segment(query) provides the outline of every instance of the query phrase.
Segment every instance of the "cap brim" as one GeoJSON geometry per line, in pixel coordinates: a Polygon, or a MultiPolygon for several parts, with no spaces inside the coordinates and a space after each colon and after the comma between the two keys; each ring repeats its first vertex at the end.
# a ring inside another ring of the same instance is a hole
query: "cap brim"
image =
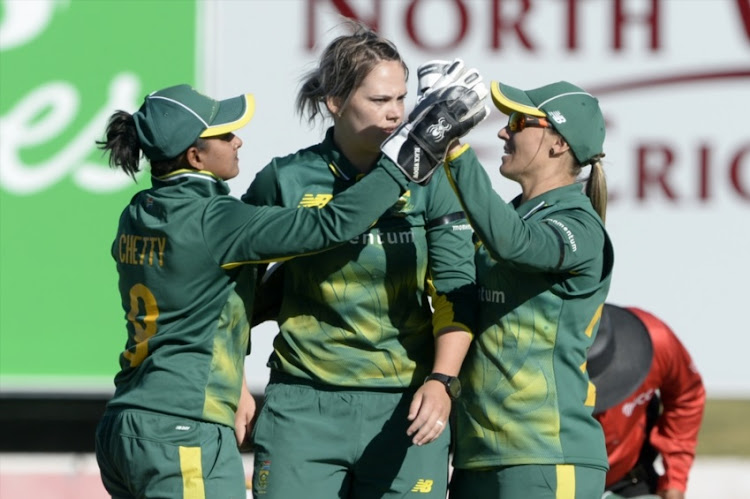
{"type": "Polygon", "coordinates": [[[622,402],[636,390],[645,379],[650,369],[653,356],[653,345],[647,329],[641,320],[632,312],[621,307],[605,304],[602,314],[608,314],[608,320],[613,342],[614,351],[610,361],[600,372],[589,371],[590,380],[596,388],[596,397],[594,413],[599,413],[622,402]]]}
{"type": "Polygon", "coordinates": [[[210,126],[201,133],[200,137],[206,138],[225,134],[239,129],[243,127],[250,121],[254,114],[255,108],[254,96],[250,93],[236,97],[220,101],[218,111],[210,126]]]}
{"type": "Polygon", "coordinates": [[[545,113],[537,108],[528,96],[525,91],[496,81],[491,81],[491,94],[494,105],[504,114],[509,115],[514,112],[518,112],[532,116],[541,117],[546,117],[545,113]]]}

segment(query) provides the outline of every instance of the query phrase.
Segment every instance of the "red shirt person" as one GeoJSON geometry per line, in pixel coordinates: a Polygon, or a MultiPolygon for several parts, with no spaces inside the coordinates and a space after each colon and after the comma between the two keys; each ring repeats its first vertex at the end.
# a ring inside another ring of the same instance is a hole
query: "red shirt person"
{"type": "Polygon", "coordinates": [[[606,489],[625,498],[655,493],[666,499],[682,499],[686,490],[689,472],[692,465],[705,403],[705,392],[701,377],[696,369],[688,352],[671,329],[656,316],[636,308],[625,308],[605,304],[597,337],[589,352],[587,369],[597,392],[594,412],[604,431],[610,468],[606,480],[606,489]],[[664,471],[660,476],[654,469],[654,458],[661,455],[664,471]]]}

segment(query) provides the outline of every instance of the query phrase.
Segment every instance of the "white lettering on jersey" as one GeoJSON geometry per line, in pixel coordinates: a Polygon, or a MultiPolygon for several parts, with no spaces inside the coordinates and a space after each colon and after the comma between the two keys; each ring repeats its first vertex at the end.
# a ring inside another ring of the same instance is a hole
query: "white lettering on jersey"
{"type": "Polygon", "coordinates": [[[623,405],[622,412],[626,417],[630,417],[633,413],[636,407],[647,404],[653,397],[655,390],[653,388],[639,394],[629,402],[623,405]]]}
{"type": "Polygon", "coordinates": [[[571,230],[565,225],[559,221],[554,219],[547,218],[542,221],[551,223],[561,228],[567,237],[570,243],[572,251],[575,252],[577,249],[577,247],[574,236],[571,230]]]}
{"type": "Polygon", "coordinates": [[[350,240],[350,244],[361,244],[365,245],[374,244],[380,245],[389,244],[411,244],[415,241],[411,231],[403,231],[401,232],[387,232],[378,234],[368,233],[362,234],[350,240]]]}
{"type": "Polygon", "coordinates": [[[505,295],[503,291],[497,290],[488,289],[484,287],[480,287],[478,291],[478,297],[480,302],[485,302],[502,304],[505,303],[505,295]]]}

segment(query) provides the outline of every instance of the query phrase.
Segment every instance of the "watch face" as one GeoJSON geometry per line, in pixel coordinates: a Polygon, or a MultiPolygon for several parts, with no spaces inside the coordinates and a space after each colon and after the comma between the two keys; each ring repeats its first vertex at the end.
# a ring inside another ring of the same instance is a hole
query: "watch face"
{"type": "Polygon", "coordinates": [[[458,378],[454,377],[449,381],[447,386],[450,397],[454,399],[460,397],[461,391],[461,384],[458,378]]]}
{"type": "Polygon", "coordinates": [[[461,393],[461,384],[458,378],[439,373],[432,373],[425,378],[425,383],[429,380],[435,380],[441,382],[445,387],[447,392],[452,399],[455,399],[459,397],[461,393]]]}

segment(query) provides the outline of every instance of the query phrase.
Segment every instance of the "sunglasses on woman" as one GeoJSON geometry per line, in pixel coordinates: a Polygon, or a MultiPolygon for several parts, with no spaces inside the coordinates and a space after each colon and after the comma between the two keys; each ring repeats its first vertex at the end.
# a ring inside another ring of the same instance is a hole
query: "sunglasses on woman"
{"type": "Polygon", "coordinates": [[[519,112],[514,112],[509,115],[509,119],[507,127],[511,133],[519,132],[528,127],[549,128],[551,127],[548,121],[544,118],[533,117],[519,112]]]}

